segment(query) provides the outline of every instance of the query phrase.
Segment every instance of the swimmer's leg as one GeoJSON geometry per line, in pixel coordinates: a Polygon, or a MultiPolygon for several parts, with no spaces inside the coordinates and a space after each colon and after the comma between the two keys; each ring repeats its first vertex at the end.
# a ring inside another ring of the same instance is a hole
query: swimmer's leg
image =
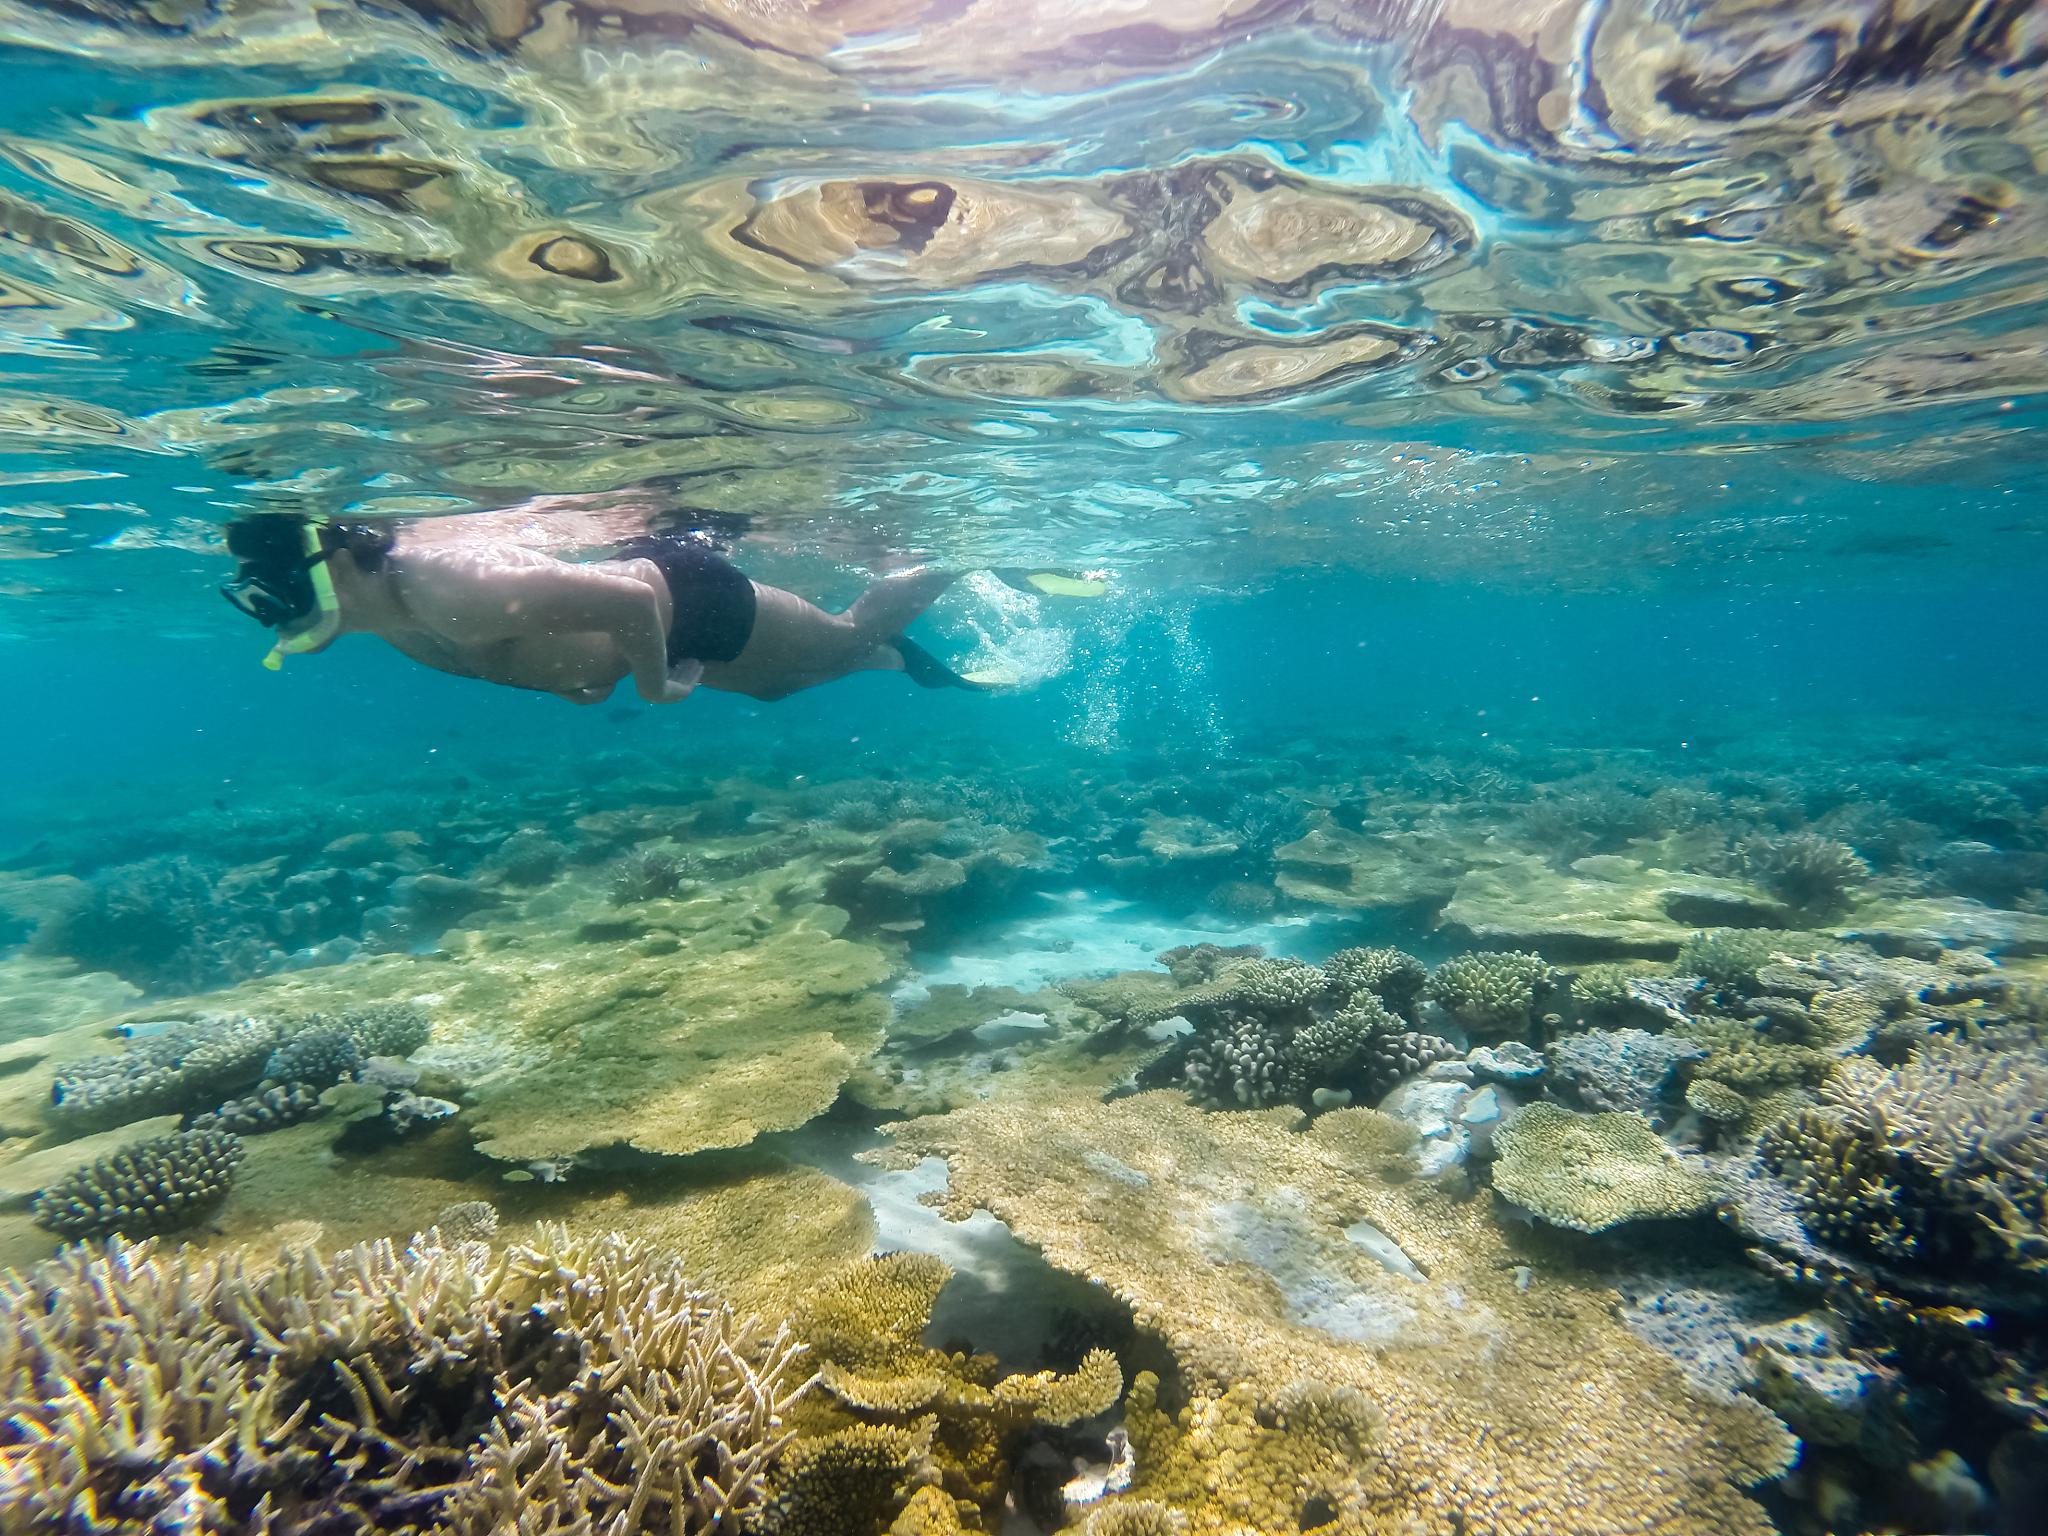
{"type": "Polygon", "coordinates": [[[956,580],[959,573],[934,567],[919,567],[875,581],[841,616],[865,637],[877,642],[891,642],[935,601],[956,580]]]}

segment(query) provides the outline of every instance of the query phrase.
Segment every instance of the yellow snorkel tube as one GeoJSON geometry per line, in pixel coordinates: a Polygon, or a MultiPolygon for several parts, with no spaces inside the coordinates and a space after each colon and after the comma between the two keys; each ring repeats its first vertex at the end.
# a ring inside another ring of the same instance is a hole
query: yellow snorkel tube
{"type": "Polygon", "coordinates": [[[341,617],[339,604],[328,563],[331,553],[322,546],[321,531],[326,519],[308,519],[303,531],[307,557],[306,574],[315,595],[315,614],[304,627],[291,635],[281,634],[271,649],[262,659],[261,665],[267,670],[279,671],[286,655],[302,654],[317,650],[331,641],[339,631],[341,617]]]}

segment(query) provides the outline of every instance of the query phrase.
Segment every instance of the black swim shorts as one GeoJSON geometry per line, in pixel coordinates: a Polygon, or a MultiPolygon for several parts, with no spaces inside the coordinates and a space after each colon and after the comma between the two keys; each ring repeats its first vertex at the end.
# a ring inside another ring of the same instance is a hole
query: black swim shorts
{"type": "Polygon", "coordinates": [[[629,540],[611,556],[616,559],[648,558],[660,568],[672,597],[672,619],[667,638],[667,660],[671,666],[686,659],[708,662],[731,662],[739,656],[751,636],[756,616],[756,595],[751,580],[704,542],[689,537],[648,535],[629,540]]]}

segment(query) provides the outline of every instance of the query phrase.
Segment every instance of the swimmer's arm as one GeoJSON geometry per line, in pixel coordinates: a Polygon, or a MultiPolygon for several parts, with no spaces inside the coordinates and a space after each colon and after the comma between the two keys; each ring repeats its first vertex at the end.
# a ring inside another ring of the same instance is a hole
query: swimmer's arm
{"type": "MultiPolygon", "coordinates": [[[[640,698],[657,704],[687,698],[690,688],[670,678],[666,654],[667,638],[653,581],[627,572],[636,562],[610,569],[572,563],[525,551],[520,556],[491,559],[446,558],[416,567],[419,584],[431,589],[431,602],[410,596],[414,611],[457,644],[472,645],[544,634],[609,634],[628,666],[640,698]]],[[[652,580],[660,578],[650,563],[652,580]]]]}

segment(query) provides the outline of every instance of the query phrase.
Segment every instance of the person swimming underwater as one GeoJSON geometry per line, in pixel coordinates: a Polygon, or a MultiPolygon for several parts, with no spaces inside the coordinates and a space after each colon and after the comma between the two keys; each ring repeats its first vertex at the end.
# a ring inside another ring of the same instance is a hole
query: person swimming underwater
{"type": "MultiPolygon", "coordinates": [[[[640,532],[610,546],[600,559],[570,560],[501,537],[447,537],[448,519],[414,525],[339,521],[266,512],[237,519],[225,532],[237,575],[220,589],[239,611],[278,633],[264,664],[275,670],[287,655],[319,653],[345,633],[373,633],[412,659],[440,671],[589,704],[603,702],[626,677],[647,703],[679,702],[700,686],[772,700],[862,671],[898,671],[922,686],[986,690],[1001,685],[956,674],[902,633],[956,578],[956,573],[922,566],[876,580],[844,613],[831,613],[788,591],[752,581],[700,537],[640,532]]],[[[1057,573],[999,572],[1012,585],[1084,595],[1097,584],[1057,573]]]]}

